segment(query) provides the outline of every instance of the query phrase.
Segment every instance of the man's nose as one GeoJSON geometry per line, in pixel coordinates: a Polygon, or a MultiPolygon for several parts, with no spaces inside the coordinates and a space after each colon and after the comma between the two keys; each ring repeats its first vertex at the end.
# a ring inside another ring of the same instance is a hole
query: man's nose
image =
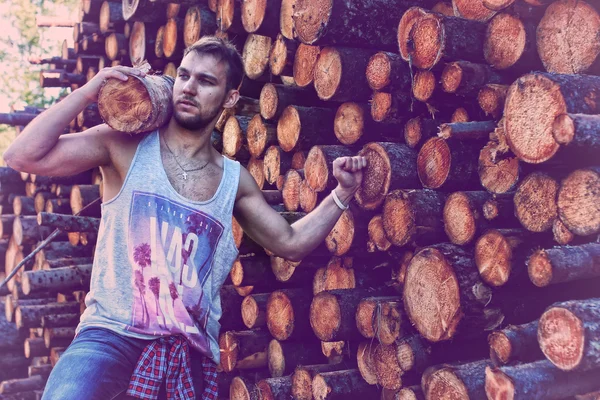
{"type": "Polygon", "coordinates": [[[187,94],[195,95],[196,93],[196,86],[192,79],[190,79],[184,84],[183,88],[183,92],[187,94]]]}

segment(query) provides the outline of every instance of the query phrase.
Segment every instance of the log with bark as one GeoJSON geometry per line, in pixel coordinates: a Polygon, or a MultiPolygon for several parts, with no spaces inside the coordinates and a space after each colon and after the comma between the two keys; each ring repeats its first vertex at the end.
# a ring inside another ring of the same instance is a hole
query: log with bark
{"type": "Polygon", "coordinates": [[[291,394],[291,376],[286,376],[284,377],[268,378],[258,381],[256,385],[260,398],[266,400],[285,400],[290,398],[291,394]]]}
{"type": "Polygon", "coordinates": [[[377,378],[377,384],[385,389],[396,390],[400,389],[405,383],[402,376],[405,372],[401,369],[397,354],[397,348],[395,343],[387,345],[380,343],[376,346],[373,358],[375,369],[375,374],[377,378]]]}
{"type": "Polygon", "coordinates": [[[291,392],[292,397],[296,400],[313,400],[312,389],[312,380],[318,373],[331,372],[340,370],[347,367],[346,365],[332,364],[317,364],[313,365],[298,365],[295,369],[291,376],[292,385],[291,392]]]}
{"type": "Polygon", "coordinates": [[[117,79],[108,79],[101,89],[98,95],[98,108],[103,120],[115,130],[134,134],[151,131],[161,126],[169,120],[173,109],[172,92],[174,79],[165,75],[147,75],[142,78],[135,75],[128,75],[129,79],[125,82],[117,79]]]}
{"type": "Polygon", "coordinates": [[[318,269],[313,275],[313,281],[312,286],[314,296],[321,292],[329,290],[356,288],[356,277],[349,258],[342,258],[333,256],[328,262],[326,266],[318,269]]]}
{"type": "Polygon", "coordinates": [[[229,157],[240,157],[243,159],[249,158],[248,146],[245,139],[249,123],[251,119],[250,117],[236,115],[232,115],[227,120],[223,129],[223,154],[229,157]]]}
{"type": "Polygon", "coordinates": [[[306,180],[310,187],[317,192],[322,192],[326,190],[335,188],[337,181],[333,175],[333,161],[339,157],[349,157],[354,155],[353,151],[346,146],[336,145],[331,145],[327,146],[315,146],[311,148],[306,159],[304,169],[306,180]]]}
{"type": "Polygon", "coordinates": [[[47,227],[38,226],[36,216],[20,216],[22,217],[15,218],[13,222],[13,237],[17,246],[26,245],[31,245],[49,236],[51,229],[47,227]]]}
{"type": "Polygon", "coordinates": [[[584,300],[573,300],[555,304],[546,310],[539,319],[538,334],[538,340],[540,347],[546,358],[562,371],[577,371],[598,370],[600,363],[600,300],[596,298],[584,300]]]}
{"type": "MultiPolygon", "coordinates": [[[[425,399],[423,392],[419,384],[414,386],[404,387],[398,391],[394,393],[394,397],[389,400],[426,400],[425,399]]],[[[387,400],[389,399],[382,399],[383,400],[387,400]]]]}
{"type": "MultiPolygon", "coordinates": [[[[13,398],[21,398],[18,394],[25,392],[25,393],[43,389],[45,385],[44,379],[38,375],[34,375],[36,376],[25,378],[5,380],[0,383],[0,394],[7,395],[13,394],[16,396],[13,398]]],[[[11,398],[7,396],[3,396],[3,397],[11,398]]],[[[32,398],[30,397],[23,397],[26,398],[32,398]]]]}
{"type": "Polygon", "coordinates": [[[479,105],[486,115],[486,116],[490,116],[495,119],[499,119],[502,115],[506,96],[508,89],[508,85],[494,84],[485,84],[480,90],[477,97],[479,105]]]}
{"type": "Polygon", "coordinates": [[[476,234],[480,233],[489,226],[488,220],[484,218],[483,207],[492,197],[489,193],[476,191],[470,192],[454,192],[447,198],[444,208],[444,222],[445,230],[451,242],[456,244],[463,245],[469,243],[474,239],[476,234]]]}
{"type": "Polygon", "coordinates": [[[98,218],[101,214],[101,204],[99,199],[101,199],[99,185],[74,185],[71,190],[70,197],[70,203],[73,214],[77,214],[81,216],[98,218]]]}
{"type": "Polygon", "coordinates": [[[533,232],[542,232],[550,229],[554,221],[558,214],[557,205],[558,182],[552,177],[546,173],[542,172],[533,172],[520,182],[519,186],[514,196],[515,213],[522,226],[533,232]]]}
{"type": "Polygon", "coordinates": [[[365,298],[360,301],[356,308],[355,318],[357,328],[363,337],[368,338],[377,338],[379,342],[385,345],[391,345],[397,339],[403,336],[406,332],[407,328],[405,323],[407,319],[403,312],[402,301],[400,297],[397,296],[393,297],[375,297],[365,298]]]}
{"type": "Polygon", "coordinates": [[[99,21],[98,28],[99,32],[105,34],[123,30],[125,23],[125,19],[123,13],[123,7],[121,3],[108,1],[105,1],[101,3],[98,20],[99,21]]]}
{"type": "Polygon", "coordinates": [[[542,68],[542,64],[536,48],[536,25],[533,21],[520,18],[512,13],[503,12],[497,15],[488,23],[485,36],[484,47],[484,56],[486,61],[493,67],[499,70],[506,70],[523,73],[542,68]]]}
{"type": "Polygon", "coordinates": [[[303,180],[304,176],[303,170],[289,169],[284,177],[284,181],[281,193],[283,198],[283,205],[287,211],[297,211],[299,208],[299,196],[300,184],[303,180]]]}
{"type": "Polygon", "coordinates": [[[456,61],[446,64],[441,75],[441,86],[444,91],[448,93],[452,93],[461,96],[468,96],[472,97],[476,96],[481,88],[488,84],[499,84],[504,83],[508,80],[487,64],[479,64],[466,61],[456,61]]]}
{"type": "MultiPolygon", "coordinates": [[[[257,114],[248,122],[245,136],[247,143],[248,150],[251,156],[257,158],[261,156],[268,147],[277,144],[277,130],[275,125],[262,119],[260,115],[257,114]]],[[[229,136],[224,130],[225,137],[229,136]]],[[[230,142],[229,138],[224,142],[230,142]]],[[[242,138],[240,136],[239,141],[241,142],[242,138]]]]}
{"type": "Polygon", "coordinates": [[[321,50],[314,69],[314,86],[318,96],[323,100],[340,102],[349,101],[366,101],[370,98],[371,90],[369,86],[365,75],[365,71],[370,58],[375,52],[369,49],[365,49],[342,47],[326,47],[321,50]]]}
{"type": "Polygon", "coordinates": [[[280,33],[278,33],[272,46],[269,58],[269,65],[271,73],[276,76],[285,76],[289,77],[293,76],[294,56],[297,50],[299,43],[293,40],[287,39],[280,33]]]}
{"type": "Polygon", "coordinates": [[[286,108],[291,105],[306,106],[304,107],[312,106],[323,107],[327,105],[317,97],[316,93],[312,87],[306,88],[302,88],[276,84],[268,83],[263,86],[260,95],[260,115],[267,120],[278,119],[286,108]]]}
{"type": "Polygon", "coordinates": [[[481,185],[487,190],[496,194],[501,194],[509,192],[515,188],[521,176],[521,170],[518,158],[510,153],[500,151],[500,144],[493,140],[484,145],[479,154],[478,165],[478,172],[481,185]]]}
{"type": "Polygon", "coordinates": [[[310,301],[312,294],[310,290],[302,289],[285,289],[275,291],[269,296],[266,307],[266,312],[267,326],[272,336],[278,340],[286,340],[292,338],[301,338],[310,331],[309,319],[310,309],[310,301]]]}
{"type": "Polygon", "coordinates": [[[485,392],[489,400],[509,399],[520,400],[555,400],[567,398],[572,398],[573,395],[582,394],[600,389],[600,385],[598,379],[599,369],[582,372],[578,371],[562,371],[546,360],[526,364],[494,368],[487,366],[485,372],[485,392]]]}
{"type": "Polygon", "coordinates": [[[307,365],[326,362],[327,360],[321,351],[321,347],[319,342],[313,338],[297,341],[279,341],[275,339],[271,340],[268,345],[268,367],[272,377],[279,377],[291,374],[299,365],[307,365]]]}
{"type": "Polygon", "coordinates": [[[398,54],[387,52],[378,52],[370,58],[365,73],[369,86],[374,90],[382,90],[389,91],[406,90],[412,85],[411,72],[409,66],[398,54]]]}
{"type": "Polygon", "coordinates": [[[475,362],[457,365],[442,365],[434,367],[432,371],[425,372],[422,379],[422,385],[424,394],[426,399],[441,399],[446,397],[465,400],[472,399],[483,399],[486,397],[485,388],[485,368],[490,365],[489,360],[481,360],[475,362]]]}
{"type": "Polygon", "coordinates": [[[496,129],[496,125],[495,121],[477,121],[473,122],[458,122],[443,124],[439,125],[439,131],[438,136],[444,139],[448,139],[452,138],[460,140],[474,140],[487,139],[491,133],[496,129]]]}
{"type": "Polygon", "coordinates": [[[417,162],[417,170],[419,178],[424,187],[432,189],[445,190],[464,190],[473,189],[479,186],[477,151],[481,148],[481,144],[478,140],[470,141],[464,141],[456,139],[447,139],[439,138],[432,138],[425,142],[418,153],[417,162]]]}
{"type": "Polygon", "coordinates": [[[467,19],[485,22],[492,18],[496,13],[495,11],[488,8],[483,4],[483,0],[452,0],[452,4],[455,16],[467,19]]]}
{"type": "Polygon", "coordinates": [[[279,31],[279,22],[281,5],[281,1],[264,1],[252,0],[241,2],[241,20],[244,30],[249,33],[254,34],[254,33],[272,37],[276,36],[279,31]]]}
{"type": "Polygon", "coordinates": [[[439,120],[423,118],[419,116],[410,119],[407,122],[404,129],[404,136],[405,142],[408,147],[418,149],[429,138],[437,136],[439,126],[441,122],[439,120]]]}
{"type": "Polygon", "coordinates": [[[38,225],[56,228],[69,232],[97,232],[99,228],[100,220],[99,218],[75,216],[74,215],[56,214],[44,212],[39,212],[37,216],[38,225]]]}
{"type": "Polygon", "coordinates": [[[165,16],[164,12],[164,8],[162,4],[148,0],[126,0],[122,5],[122,13],[125,20],[128,21],[156,22],[163,21],[165,16]]]}
{"type": "Polygon", "coordinates": [[[549,249],[539,249],[532,254],[527,263],[529,276],[532,282],[537,286],[541,287],[553,284],[572,281],[592,278],[600,276],[600,243],[589,243],[578,246],[562,246],[549,249]]]}
{"type": "Polygon", "coordinates": [[[537,28],[536,44],[539,55],[546,70],[553,73],[580,74],[586,73],[595,74],[600,72],[600,61],[597,57],[600,53],[600,48],[595,41],[590,38],[600,33],[600,16],[596,2],[591,2],[567,0],[561,0],[551,4],[547,9],[537,28]]]}
{"type": "Polygon", "coordinates": [[[380,142],[366,144],[358,154],[367,159],[367,169],[363,173],[363,180],[361,186],[355,195],[356,202],[364,209],[371,210],[376,208],[384,202],[388,193],[394,190],[402,188],[414,188],[418,187],[416,169],[417,161],[416,152],[403,144],[380,142]]]}
{"type": "Polygon", "coordinates": [[[405,309],[409,318],[419,332],[427,339],[433,342],[448,340],[459,334],[463,336],[475,336],[486,330],[492,330],[498,327],[504,319],[502,312],[493,305],[489,304],[492,298],[492,290],[480,280],[472,255],[458,246],[447,244],[438,244],[421,250],[412,258],[407,271],[403,293],[405,309]]]}
{"type": "Polygon", "coordinates": [[[42,317],[46,315],[55,314],[80,313],[80,304],[77,302],[67,302],[65,303],[49,303],[41,305],[19,305],[16,310],[15,315],[15,321],[17,328],[36,328],[41,326],[42,317]]]}
{"type": "Polygon", "coordinates": [[[49,347],[48,349],[45,344],[44,338],[39,338],[35,337],[35,338],[26,338],[23,346],[24,348],[24,353],[26,358],[30,359],[34,357],[39,357],[48,356],[50,353],[49,347]]]}
{"type": "Polygon", "coordinates": [[[356,322],[356,308],[363,298],[386,294],[386,288],[381,287],[376,289],[344,289],[325,291],[317,294],[312,300],[310,307],[310,324],[315,335],[322,341],[334,341],[360,338],[361,334],[358,329],[356,322]]]}
{"type": "Polygon", "coordinates": [[[592,167],[590,168],[575,170],[562,181],[558,193],[557,205],[559,218],[566,228],[574,234],[582,236],[591,235],[600,232],[600,214],[599,209],[600,189],[600,167],[592,167]]]}
{"type": "Polygon", "coordinates": [[[488,340],[490,348],[490,358],[495,365],[498,366],[516,362],[532,362],[545,358],[537,342],[538,320],[525,324],[521,325],[510,325],[501,330],[495,331],[488,336],[488,340]]]}
{"type": "Polygon", "coordinates": [[[416,6],[412,6],[405,11],[399,21],[397,29],[397,37],[396,37],[399,49],[399,53],[402,59],[408,62],[411,60],[409,52],[410,53],[412,46],[410,35],[413,28],[417,21],[427,14],[429,10],[416,6]]]}
{"type": "Polygon", "coordinates": [[[383,126],[388,125],[392,128],[396,127],[396,137],[400,138],[398,132],[404,124],[408,112],[416,114],[421,112],[415,108],[420,107],[420,104],[412,102],[410,97],[405,91],[400,91],[389,93],[380,91],[373,93],[370,101],[371,105],[371,116],[375,122],[384,122],[383,126]]]}
{"type": "Polygon", "coordinates": [[[259,328],[266,325],[266,305],[270,293],[262,293],[260,294],[252,294],[245,297],[241,304],[241,315],[244,325],[249,329],[259,328]]]}
{"type": "Polygon", "coordinates": [[[564,150],[568,152],[570,157],[584,157],[586,162],[590,162],[590,164],[594,164],[594,159],[600,149],[600,116],[596,115],[574,114],[562,114],[557,116],[552,126],[553,136],[556,142],[561,145],[564,150]]]}
{"type": "Polygon", "coordinates": [[[250,34],[246,40],[242,54],[245,74],[252,80],[268,80],[270,73],[268,66],[269,60],[269,56],[272,45],[272,39],[271,37],[254,34],[250,34]]]}
{"type": "Polygon", "coordinates": [[[71,343],[75,336],[76,327],[54,327],[52,328],[44,328],[44,343],[47,349],[54,347],[67,346],[71,343]]]}
{"type": "Polygon", "coordinates": [[[76,327],[80,321],[80,317],[79,313],[72,313],[70,314],[56,314],[44,315],[42,318],[41,327],[44,328],[67,327],[76,327]]]}
{"type": "Polygon", "coordinates": [[[72,85],[82,85],[86,83],[86,79],[85,75],[74,73],[70,73],[63,70],[41,70],[39,80],[40,86],[44,88],[49,87],[63,87],[65,88],[72,87],[72,85]]]}
{"type": "Polygon", "coordinates": [[[445,200],[445,195],[440,192],[429,190],[394,190],[387,195],[383,208],[383,225],[387,239],[396,246],[403,246],[410,243],[415,243],[423,245],[442,241],[446,238],[443,227],[443,207],[445,200]]]}
{"type": "Polygon", "coordinates": [[[529,163],[540,163],[548,160],[556,155],[559,151],[568,156],[569,147],[560,145],[553,136],[553,127],[556,117],[568,113],[600,114],[600,103],[593,100],[600,95],[600,77],[585,75],[564,75],[535,72],[523,76],[513,83],[509,88],[506,99],[504,113],[504,127],[506,138],[511,150],[519,159],[529,163]]]}
{"type": "Polygon", "coordinates": [[[276,184],[278,178],[291,168],[293,153],[285,152],[281,147],[272,145],[266,150],[263,162],[263,169],[265,180],[270,184],[276,184]]]}
{"type": "Polygon", "coordinates": [[[25,126],[35,118],[39,114],[27,113],[22,113],[16,112],[14,113],[0,113],[0,124],[15,126],[25,126]]]}
{"type": "Polygon", "coordinates": [[[219,337],[219,345],[221,357],[220,360],[220,366],[224,372],[230,372],[236,369],[253,369],[262,368],[267,366],[267,349],[270,338],[266,331],[256,330],[248,330],[244,331],[229,331],[221,333],[219,337]]]}
{"type": "Polygon", "coordinates": [[[348,399],[349,397],[368,398],[376,398],[378,392],[377,388],[368,384],[361,376],[360,372],[356,369],[346,370],[331,372],[318,373],[313,379],[312,384],[312,392],[315,400],[337,400],[348,399]]]}
{"type": "Polygon", "coordinates": [[[374,361],[375,350],[377,346],[377,343],[373,341],[364,341],[359,344],[356,358],[357,364],[358,369],[364,381],[371,385],[377,384],[377,379],[375,367],[375,359],[374,361]]]}
{"type": "Polygon", "coordinates": [[[77,124],[81,129],[90,128],[103,123],[103,121],[99,113],[97,104],[93,103],[85,108],[83,111],[78,114],[77,119],[77,124]]]}
{"type": "Polygon", "coordinates": [[[92,271],[92,264],[85,264],[65,267],[61,267],[48,270],[32,271],[24,271],[22,278],[22,286],[24,294],[49,291],[58,292],[78,290],[88,290],[92,271]]]}
{"type": "Polygon", "coordinates": [[[300,87],[306,87],[312,83],[314,79],[314,70],[321,51],[320,46],[312,46],[301,43],[298,47],[294,56],[293,75],[295,84],[300,87]]]}
{"type": "Polygon", "coordinates": [[[328,108],[306,107],[291,105],[284,109],[277,123],[277,140],[283,151],[289,152],[300,149],[306,150],[315,145],[325,145],[337,143],[337,139],[332,128],[334,122],[335,114],[334,110],[328,108]]]}
{"type": "Polygon", "coordinates": [[[241,17],[241,0],[218,0],[217,3],[216,18],[218,30],[223,32],[236,33],[240,33],[244,32],[241,17]]]}
{"type": "Polygon", "coordinates": [[[207,5],[201,3],[193,6],[189,7],[185,15],[183,33],[183,40],[185,47],[189,47],[202,37],[208,35],[212,35],[217,29],[216,18],[215,13],[210,10],[207,5]]]}
{"type": "Polygon", "coordinates": [[[414,66],[423,69],[430,69],[443,60],[464,60],[478,63],[485,62],[483,50],[486,24],[482,22],[455,17],[449,17],[434,13],[429,13],[417,19],[410,31],[408,38],[410,44],[408,53],[414,66]]]}

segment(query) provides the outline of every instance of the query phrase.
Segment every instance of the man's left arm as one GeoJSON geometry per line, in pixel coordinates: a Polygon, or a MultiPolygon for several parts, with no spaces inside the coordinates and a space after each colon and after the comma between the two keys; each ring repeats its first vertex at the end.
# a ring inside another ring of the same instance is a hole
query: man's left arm
{"type": "MultiPolygon", "coordinates": [[[[299,261],[307,255],[322,242],[329,233],[341,215],[343,211],[336,203],[331,192],[316,209],[291,225],[265,201],[261,191],[248,171],[242,168],[238,192],[238,196],[234,210],[234,215],[246,233],[256,242],[279,256],[292,261],[299,261]]],[[[333,161],[333,174],[339,183],[334,191],[345,207],[351,200],[362,181],[362,172],[366,165],[366,159],[362,157],[342,157],[333,161]]]]}

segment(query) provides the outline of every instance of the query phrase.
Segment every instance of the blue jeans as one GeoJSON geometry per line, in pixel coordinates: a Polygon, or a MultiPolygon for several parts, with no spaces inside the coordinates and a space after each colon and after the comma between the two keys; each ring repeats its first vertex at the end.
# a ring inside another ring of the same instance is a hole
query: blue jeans
{"type": "MultiPolygon", "coordinates": [[[[150,341],[123,336],[104,328],[86,328],[81,330],[63,354],[53,369],[46,384],[42,400],[100,400],[127,399],[131,397],[125,395],[132,373],[143,350],[150,341]]],[[[199,353],[190,349],[193,380],[197,400],[201,398],[203,381],[201,365],[202,357],[199,353]]],[[[159,398],[166,399],[164,384],[161,388],[159,398]]]]}

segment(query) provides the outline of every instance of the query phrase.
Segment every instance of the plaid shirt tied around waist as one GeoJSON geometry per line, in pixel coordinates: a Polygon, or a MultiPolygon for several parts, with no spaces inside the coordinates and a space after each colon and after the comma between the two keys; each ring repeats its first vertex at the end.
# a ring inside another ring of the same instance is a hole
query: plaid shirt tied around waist
{"type": "MultiPolygon", "coordinates": [[[[167,400],[183,400],[196,399],[192,377],[189,344],[181,335],[161,337],[151,342],[145,347],[131,376],[127,395],[144,400],[158,400],[159,390],[162,383],[165,379],[167,400]]],[[[202,369],[204,384],[204,388],[201,398],[203,400],[216,400],[218,396],[217,377],[217,367],[208,357],[202,356],[202,369]]]]}

